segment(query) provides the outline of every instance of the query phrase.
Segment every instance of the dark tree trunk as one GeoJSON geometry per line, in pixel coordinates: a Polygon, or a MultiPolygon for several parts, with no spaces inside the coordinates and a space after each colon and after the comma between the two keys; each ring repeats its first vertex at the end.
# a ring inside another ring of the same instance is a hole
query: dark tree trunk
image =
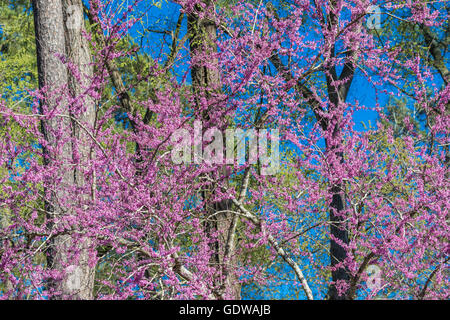
{"type": "MultiPolygon", "coordinates": [[[[328,295],[330,300],[349,300],[348,289],[338,293],[337,287],[340,282],[344,282],[349,286],[351,278],[348,268],[344,265],[348,255],[346,250],[339,242],[344,244],[344,246],[349,244],[349,234],[345,216],[346,204],[344,193],[345,184],[341,182],[330,181],[330,192],[332,196],[329,213],[330,231],[331,236],[330,243],[330,264],[332,268],[332,284],[330,285],[328,295]]],[[[348,60],[340,76],[341,80],[346,78],[350,79],[347,82],[339,86],[332,85],[338,80],[334,66],[329,72],[327,78],[330,112],[333,112],[334,108],[338,108],[340,103],[344,103],[346,99],[353,77],[354,72],[353,61],[348,60]]],[[[331,141],[326,140],[326,155],[341,164],[344,162],[344,155],[339,149],[343,143],[342,136],[342,131],[340,118],[344,114],[338,113],[328,122],[327,129],[332,132],[332,137],[331,141]]],[[[332,170],[333,168],[333,162],[330,163],[332,170]]]]}
{"type": "MultiPolygon", "coordinates": [[[[349,299],[349,290],[338,291],[339,282],[345,282],[346,286],[350,286],[351,274],[346,266],[347,250],[340,244],[341,242],[344,246],[349,244],[349,234],[345,216],[346,202],[344,194],[345,188],[344,182],[336,181],[330,181],[330,193],[332,196],[329,213],[330,231],[331,236],[330,243],[330,262],[332,269],[332,284],[330,285],[328,295],[330,300],[345,300],[349,299]]],[[[342,104],[345,103],[349,90],[354,77],[355,67],[355,62],[358,48],[353,50],[349,49],[346,55],[346,59],[341,73],[338,77],[335,65],[330,66],[326,73],[327,86],[329,102],[329,112],[334,114],[329,120],[325,129],[332,134],[331,139],[326,141],[326,154],[330,159],[334,159],[330,164],[332,171],[334,165],[342,164],[344,160],[343,152],[339,150],[343,143],[341,123],[343,116],[343,110],[340,110],[342,104]]],[[[330,12],[329,21],[329,25],[330,29],[337,24],[337,19],[335,15],[330,12]]],[[[333,46],[330,53],[331,58],[335,58],[335,47],[333,46]]],[[[359,24],[356,28],[360,28],[359,24]]]]}
{"type": "Polygon", "coordinates": [[[350,275],[348,270],[345,266],[335,267],[338,265],[343,263],[347,257],[347,250],[342,247],[339,243],[334,240],[334,238],[345,244],[349,244],[349,235],[347,227],[346,228],[345,217],[341,215],[345,208],[345,201],[343,193],[343,184],[334,184],[330,189],[332,196],[332,201],[330,207],[329,217],[330,223],[330,232],[333,238],[330,241],[330,259],[331,267],[337,269],[332,271],[332,278],[333,284],[330,286],[328,295],[331,300],[348,300],[348,295],[346,292],[339,294],[335,284],[339,281],[344,281],[348,284],[350,280],[350,275]]]}

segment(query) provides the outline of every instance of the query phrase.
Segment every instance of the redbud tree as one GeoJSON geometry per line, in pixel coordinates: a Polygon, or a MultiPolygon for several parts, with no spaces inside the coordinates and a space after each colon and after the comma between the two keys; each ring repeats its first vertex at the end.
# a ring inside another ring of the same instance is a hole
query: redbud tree
{"type": "Polygon", "coordinates": [[[59,0],[33,0],[30,12],[34,20],[38,85],[16,93],[28,101],[25,105],[10,97],[0,100],[0,297],[7,299],[240,299],[250,287],[268,291],[276,287],[299,299],[448,299],[449,128],[448,13],[444,3],[317,0],[215,2],[211,0],[180,0],[158,5],[151,1],[59,0]],[[259,138],[267,134],[267,156],[281,155],[274,171],[268,173],[261,144],[254,150],[249,140],[245,161],[238,161],[238,150],[226,144],[226,129],[253,130],[259,138]],[[363,130],[355,121],[357,114],[378,114],[363,130]],[[184,162],[175,163],[173,153],[181,138],[189,147],[182,150],[184,162]],[[160,13],[173,23],[149,22],[150,11],[160,13]],[[205,161],[210,150],[216,161],[205,161]]]}

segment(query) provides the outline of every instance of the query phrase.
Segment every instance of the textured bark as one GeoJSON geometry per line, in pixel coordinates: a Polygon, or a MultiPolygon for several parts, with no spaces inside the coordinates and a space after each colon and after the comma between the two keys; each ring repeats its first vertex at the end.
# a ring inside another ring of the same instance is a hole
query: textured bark
{"type": "MultiPolygon", "coordinates": [[[[202,196],[206,203],[206,213],[205,230],[209,235],[218,231],[218,239],[211,246],[214,254],[211,260],[211,264],[218,267],[219,273],[218,278],[226,275],[226,281],[218,280],[216,285],[221,288],[215,295],[219,298],[223,298],[223,292],[230,292],[233,299],[240,299],[240,284],[235,276],[224,269],[228,270],[237,264],[236,256],[234,253],[235,246],[227,241],[229,237],[234,243],[234,237],[229,236],[229,232],[234,232],[233,215],[226,210],[230,210],[232,205],[231,201],[213,202],[209,199],[213,198],[214,193],[213,186],[204,191],[202,196]],[[223,261],[227,250],[228,261],[223,261]]],[[[221,84],[219,72],[216,68],[209,66],[218,66],[218,60],[212,56],[217,52],[217,46],[216,42],[217,34],[217,28],[214,22],[205,19],[201,19],[194,13],[188,15],[188,30],[190,45],[190,50],[191,58],[195,59],[198,54],[204,55],[205,53],[211,55],[210,61],[199,63],[192,63],[191,68],[192,86],[196,101],[196,105],[198,106],[202,97],[208,100],[212,98],[214,94],[220,91],[221,84]]],[[[215,105],[211,105],[209,110],[204,110],[201,116],[204,121],[209,122],[210,118],[210,111],[214,109],[215,105]]]]}
{"type": "MultiPolygon", "coordinates": [[[[60,143],[54,133],[55,128],[60,128],[71,135],[76,135],[83,139],[79,129],[75,127],[70,119],[73,115],[69,111],[68,102],[61,93],[69,87],[73,95],[81,91],[81,86],[75,84],[73,77],[69,76],[67,68],[55,54],[65,55],[69,52],[74,58],[73,62],[81,65],[80,69],[89,72],[85,63],[87,46],[82,45],[81,34],[76,36],[75,32],[67,33],[65,29],[64,16],[64,6],[61,0],[50,1],[46,0],[32,0],[34,14],[39,82],[39,88],[48,88],[48,92],[41,104],[41,113],[44,105],[50,110],[54,109],[58,106],[64,106],[62,112],[63,116],[41,121],[41,129],[46,140],[50,146],[55,146],[60,143]],[[58,90],[62,91],[58,94],[52,94],[58,90]]],[[[52,298],[57,299],[88,299],[92,297],[93,271],[88,267],[87,258],[87,251],[88,241],[86,240],[79,244],[81,253],[77,262],[73,262],[70,256],[69,249],[72,245],[72,238],[70,234],[53,236],[47,255],[47,267],[63,272],[65,277],[60,281],[50,281],[48,287],[58,293],[52,298]]],[[[60,185],[53,186],[53,190],[49,200],[46,204],[46,211],[57,217],[59,215],[71,214],[69,209],[60,206],[58,199],[67,199],[67,187],[73,186],[78,182],[82,184],[84,180],[77,170],[63,168],[63,175],[60,185]]],[[[48,165],[53,161],[61,161],[65,164],[73,155],[73,145],[66,141],[60,153],[52,153],[48,149],[44,149],[44,163],[48,165]]],[[[82,122],[93,116],[89,111],[79,117],[82,122]]],[[[83,160],[89,150],[81,148],[80,155],[83,160]]],[[[69,5],[66,1],[64,5],[69,5]]]]}
{"type": "MultiPolygon", "coordinates": [[[[93,75],[93,69],[90,50],[88,41],[83,35],[85,31],[83,15],[83,4],[81,0],[62,0],[65,27],[66,52],[68,60],[76,67],[81,78],[77,80],[74,75],[69,72],[68,78],[69,84],[69,90],[72,97],[78,97],[81,108],[80,113],[71,115],[77,122],[72,122],[72,134],[76,141],[78,141],[77,150],[72,151],[78,153],[81,164],[85,163],[91,159],[93,155],[93,149],[90,142],[92,142],[88,134],[85,130],[94,130],[96,117],[95,102],[93,98],[86,93],[86,89],[90,86],[93,75]],[[70,18],[67,14],[79,14],[80,23],[78,28],[67,28],[67,22],[70,18]],[[83,130],[77,123],[82,123],[85,127],[83,130]],[[69,10],[70,8],[76,8],[76,12],[69,10]]],[[[80,260],[78,264],[79,270],[79,275],[80,279],[76,279],[77,283],[80,283],[80,290],[76,298],[87,299],[92,299],[93,290],[95,275],[95,268],[89,267],[89,249],[90,243],[89,239],[83,239],[81,246],[80,260]]],[[[77,168],[74,173],[75,184],[82,188],[86,183],[83,173],[77,168]]],[[[89,196],[95,200],[95,185],[91,186],[92,194],[89,196]]]]}

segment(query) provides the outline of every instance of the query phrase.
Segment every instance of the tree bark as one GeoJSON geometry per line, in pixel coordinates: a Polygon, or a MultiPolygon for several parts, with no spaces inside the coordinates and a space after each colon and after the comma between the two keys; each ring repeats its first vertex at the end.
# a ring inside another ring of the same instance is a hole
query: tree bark
{"type": "MultiPolygon", "coordinates": [[[[50,148],[44,148],[44,164],[50,165],[54,162],[62,162],[62,178],[58,185],[48,180],[49,187],[45,194],[50,194],[45,205],[46,209],[52,222],[50,226],[53,230],[57,228],[62,216],[73,214],[70,208],[62,206],[59,200],[71,198],[67,189],[77,185],[82,186],[84,182],[83,175],[72,166],[74,147],[70,141],[63,141],[55,133],[59,130],[68,134],[71,138],[75,136],[80,139],[80,146],[85,138],[78,128],[74,124],[71,118],[76,116],[80,121],[90,124],[93,114],[93,103],[85,100],[88,109],[80,114],[73,114],[69,111],[68,98],[65,94],[68,86],[71,95],[78,95],[82,90],[81,84],[77,84],[73,76],[68,74],[68,69],[57,55],[69,56],[81,72],[89,74],[89,55],[87,45],[83,42],[80,29],[68,31],[65,27],[64,19],[66,15],[65,10],[68,5],[80,5],[81,1],[41,0],[32,0],[35,26],[37,58],[39,81],[39,88],[47,90],[41,103],[40,110],[43,115],[57,108],[62,117],[55,117],[42,120],[41,127],[45,140],[50,148]],[[63,143],[60,153],[51,149],[63,143]]],[[[53,299],[92,299],[93,276],[94,272],[88,265],[88,240],[74,242],[71,233],[52,237],[47,254],[47,268],[62,272],[63,277],[60,281],[53,280],[49,281],[48,288],[53,299]],[[76,244],[81,252],[77,260],[73,260],[70,252],[76,244]]],[[[81,146],[79,151],[80,161],[85,160],[90,151],[85,146],[81,146]]],[[[87,79],[83,74],[82,79],[87,79]]]]}
{"type": "MultiPolygon", "coordinates": [[[[240,299],[240,285],[236,276],[230,271],[237,263],[234,243],[227,245],[229,236],[229,232],[234,232],[233,221],[233,217],[231,213],[226,211],[231,209],[232,203],[228,201],[213,202],[214,191],[212,186],[203,192],[203,199],[206,204],[205,231],[209,234],[218,233],[218,238],[210,245],[214,253],[210,263],[217,267],[218,272],[216,285],[221,288],[215,294],[220,299],[222,299],[226,291],[232,299],[240,299]],[[227,250],[228,261],[223,261],[227,250]]],[[[199,18],[197,14],[192,13],[188,15],[188,29],[191,59],[195,61],[191,65],[192,86],[196,105],[200,107],[200,101],[202,97],[209,101],[214,99],[214,94],[220,92],[221,83],[218,69],[210,66],[218,66],[218,62],[214,55],[217,51],[217,28],[214,22],[203,18],[199,18]],[[196,62],[199,55],[205,55],[209,56],[209,61],[196,62]]],[[[208,122],[210,121],[210,111],[215,110],[212,104],[208,110],[203,110],[201,116],[201,120],[208,122]]],[[[209,6],[209,1],[204,2],[209,6]]],[[[229,237],[233,239],[230,241],[234,241],[234,237],[229,237]]]]}
{"type": "MultiPolygon", "coordinates": [[[[78,122],[72,121],[72,135],[79,144],[73,147],[73,153],[77,152],[80,166],[88,162],[94,156],[90,138],[87,132],[79,127],[78,123],[82,123],[85,127],[85,129],[94,131],[96,117],[95,102],[91,96],[86,93],[86,89],[90,87],[93,74],[93,69],[90,49],[88,41],[84,36],[85,30],[83,15],[83,5],[82,0],[62,0],[65,25],[66,53],[68,59],[77,69],[81,79],[77,79],[70,71],[68,76],[69,84],[69,90],[72,97],[78,99],[78,113],[70,115],[78,122]],[[74,18],[80,20],[79,24],[69,28],[67,22],[74,18]]],[[[95,268],[89,267],[89,248],[91,245],[90,239],[84,238],[80,244],[81,251],[79,265],[81,272],[79,273],[80,279],[78,280],[81,285],[78,298],[85,299],[92,299],[95,276],[95,268]]],[[[77,187],[84,187],[86,183],[83,173],[78,166],[75,170],[74,175],[75,183],[77,187]]],[[[91,199],[95,202],[95,180],[90,190],[92,190],[90,195],[84,195],[83,201],[91,199]]]]}

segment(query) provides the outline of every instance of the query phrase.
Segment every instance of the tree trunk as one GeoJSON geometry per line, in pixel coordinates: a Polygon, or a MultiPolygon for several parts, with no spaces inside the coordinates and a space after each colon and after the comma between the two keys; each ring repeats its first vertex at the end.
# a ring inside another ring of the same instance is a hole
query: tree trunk
{"type": "MultiPolygon", "coordinates": [[[[81,79],[77,79],[74,75],[69,72],[69,89],[71,96],[78,99],[78,104],[77,113],[72,115],[78,122],[83,124],[84,128],[93,134],[94,130],[96,116],[95,103],[94,99],[85,92],[90,85],[93,74],[93,69],[90,50],[88,40],[83,36],[85,29],[83,14],[83,5],[82,0],[62,0],[65,25],[66,53],[69,61],[76,67],[81,79]],[[74,25],[67,23],[74,19],[74,25]]],[[[81,269],[79,283],[81,284],[80,289],[79,298],[84,299],[92,299],[95,274],[95,268],[89,267],[89,249],[90,243],[89,239],[83,238],[80,244],[81,251],[78,265],[81,269]]],[[[87,132],[81,128],[77,123],[72,122],[72,134],[78,144],[73,152],[77,152],[80,166],[89,161],[93,156],[92,142],[87,132]]],[[[86,183],[83,172],[78,167],[74,173],[75,183],[77,187],[83,187],[86,183]]],[[[91,196],[85,195],[82,201],[91,199],[95,202],[95,180],[91,188],[91,196]]]]}
{"type": "MultiPolygon", "coordinates": [[[[210,65],[218,66],[218,60],[212,56],[217,52],[217,46],[216,42],[217,34],[217,28],[214,22],[204,19],[199,18],[195,13],[188,14],[188,29],[190,44],[190,51],[191,57],[194,61],[191,65],[191,72],[193,92],[195,96],[195,102],[198,108],[200,105],[200,101],[202,97],[209,101],[214,97],[214,93],[219,93],[221,86],[219,71],[210,65]],[[204,59],[199,59],[203,62],[197,62],[196,56],[210,55],[209,61],[204,61],[204,59]]],[[[230,271],[237,263],[237,258],[233,251],[229,253],[230,261],[224,261],[224,256],[229,232],[233,230],[232,223],[233,218],[232,214],[225,211],[231,209],[231,201],[226,201],[214,202],[210,200],[215,194],[212,186],[203,192],[203,199],[206,204],[205,210],[206,214],[205,228],[206,234],[218,233],[218,238],[210,245],[214,253],[211,261],[211,265],[217,266],[218,273],[216,285],[221,288],[214,294],[221,300],[225,292],[233,299],[240,299],[240,285],[237,278],[230,271]]],[[[212,105],[208,110],[203,110],[201,120],[208,122],[210,121],[210,112],[216,107],[212,105]]],[[[235,246],[233,244],[229,247],[234,251],[235,246]]]]}
{"type": "MultiPolygon", "coordinates": [[[[348,268],[344,265],[348,255],[347,250],[338,243],[344,243],[344,246],[349,244],[349,234],[345,214],[346,204],[344,194],[345,185],[341,182],[331,181],[330,192],[332,196],[329,213],[330,231],[331,236],[330,243],[330,262],[332,269],[332,284],[330,285],[328,295],[330,300],[345,300],[349,299],[348,290],[338,291],[339,282],[345,282],[348,286],[351,278],[348,268]]],[[[349,89],[353,79],[354,70],[352,62],[348,62],[339,78],[344,79],[348,77],[348,81],[339,87],[332,85],[332,81],[328,81],[328,91],[331,111],[339,106],[339,104],[345,102],[349,89]]],[[[332,140],[326,140],[326,153],[329,157],[334,158],[342,164],[344,160],[343,152],[337,149],[343,144],[342,135],[342,130],[339,117],[343,114],[336,114],[332,120],[328,123],[328,130],[332,131],[332,140]],[[335,127],[329,127],[331,125],[335,127]]],[[[329,73],[336,79],[333,82],[337,81],[334,67],[333,71],[329,73]]],[[[333,168],[333,162],[329,165],[333,168]]]]}
{"type": "Polygon", "coordinates": [[[347,251],[338,242],[333,239],[334,238],[345,244],[349,244],[349,234],[346,226],[345,219],[346,218],[341,215],[345,208],[345,200],[343,194],[343,184],[335,184],[331,187],[332,199],[329,215],[330,225],[330,231],[333,238],[330,241],[330,259],[331,267],[336,269],[332,271],[332,278],[333,284],[330,286],[328,295],[331,300],[344,300],[348,299],[347,290],[340,294],[339,293],[336,285],[338,281],[344,281],[348,284],[350,280],[350,275],[348,269],[344,266],[337,267],[337,265],[342,264],[347,257],[347,251]]]}
{"type": "MultiPolygon", "coordinates": [[[[57,186],[52,181],[48,182],[51,187],[46,190],[46,194],[51,193],[45,205],[47,213],[55,218],[52,228],[57,228],[62,215],[68,215],[73,214],[70,209],[62,207],[59,200],[69,198],[68,189],[83,181],[82,175],[72,165],[74,146],[68,141],[62,142],[60,137],[55,134],[59,129],[73,137],[74,134],[83,139],[82,135],[69,118],[75,115],[69,111],[68,100],[64,93],[68,86],[72,94],[79,94],[81,86],[75,84],[73,76],[69,75],[67,68],[55,54],[73,56],[73,62],[83,70],[88,72],[86,60],[87,46],[82,47],[81,30],[74,30],[66,32],[64,21],[65,14],[64,9],[72,2],[57,0],[32,0],[34,14],[39,85],[40,89],[47,88],[46,94],[41,102],[41,113],[46,114],[56,108],[63,117],[42,120],[41,127],[44,137],[51,148],[64,143],[60,152],[54,152],[49,148],[44,148],[44,164],[49,165],[54,161],[65,164],[60,168],[63,177],[57,186]]],[[[87,262],[87,251],[88,241],[84,240],[79,244],[74,244],[73,237],[69,234],[53,236],[47,255],[47,264],[48,268],[62,272],[64,277],[60,281],[50,280],[48,286],[53,299],[88,299],[92,297],[93,273],[87,262]],[[77,262],[73,261],[70,251],[74,245],[79,245],[80,254],[77,262]]],[[[87,122],[92,116],[93,104],[88,104],[88,111],[78,116],[80,121],[87,122]]],[[[80,160],[86,157],[89,150],[80,147],[80,160]]],[[[82,1],[74,1],[79,5],[82,1]]]]}

